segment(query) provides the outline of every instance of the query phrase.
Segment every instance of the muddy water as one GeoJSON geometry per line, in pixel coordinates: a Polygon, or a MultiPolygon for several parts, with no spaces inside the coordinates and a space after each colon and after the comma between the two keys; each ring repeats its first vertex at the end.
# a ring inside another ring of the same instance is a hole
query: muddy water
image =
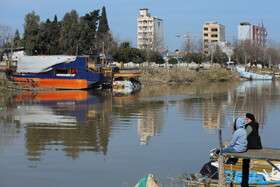
{"type": "Polygon", "coordinates": [[[190,173],[199,171],[203,164],[209,160],[209,150],[218,145],[217,129],[222,127],[223,139],[230,138],[233,119],[237,116],[243,116],[247,112],[254,113],[261,126],[260,132],[264,146],[269,147],[280,147],[279,133],[280,129],[280,81],[253,81],[249,82],[217,83],[185,86],[150,86],[146,85],[139,91],[124,90],[43,92],[37,93],[28,92],[22,93],[2,92],[0,100],[0,187],[16,186],[27,187],[34,186],[47,187],[51,186],[68,187],[86,187],[133,186],[148,173],[152,173],[164,183],[169,183],[172,181],[166,177],[176,178],[183,173],[190,173]]]}

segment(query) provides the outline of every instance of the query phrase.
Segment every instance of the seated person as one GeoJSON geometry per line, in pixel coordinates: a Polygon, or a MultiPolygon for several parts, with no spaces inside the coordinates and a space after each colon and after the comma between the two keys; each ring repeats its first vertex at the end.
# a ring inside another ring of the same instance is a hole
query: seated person
{"type": "Polygon", "coordinates": [[[234,132],[230,142],[229,143],[226,148],[223,149],[222,152],[233,152],[231,153],[238,152],[245,152],[247,149],[247,134],[245,128],[244,129],[245,124],[245,120],[242,118],[239,117],[235,120],[234,125],[234,132]]]}

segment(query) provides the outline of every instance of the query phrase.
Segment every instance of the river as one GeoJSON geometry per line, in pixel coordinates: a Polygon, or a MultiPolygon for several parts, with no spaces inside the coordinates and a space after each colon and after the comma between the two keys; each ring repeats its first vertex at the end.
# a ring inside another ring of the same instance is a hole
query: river
{"type": "Polygon", "coordinates": [[[280,81],[246,81],[240,82],[209,83],[205,84],[184,86],[152,86],[144,85],[142,89],[131,92],[131,90],[73,91],[8,93],[2,93],[0,100],[0,187],[18,186],[25,187],[37,186],[44,187],[56,186],[63,187],[104,187],[117,186],[124,187],[133,186],[144,176],[151,173],[164,184],[172,183],[172,178],[176,181],[181,174],[198,172],[204,163],[208,162],[210,150],[218,146],[218,129],[222,128],[223,140],[230,138],[233,120],[238,116],[244,116],[247,111],[253,113],[260,124],[260,133],[264,147],[280,147],[279,140],[280,124],[280,81]]]}

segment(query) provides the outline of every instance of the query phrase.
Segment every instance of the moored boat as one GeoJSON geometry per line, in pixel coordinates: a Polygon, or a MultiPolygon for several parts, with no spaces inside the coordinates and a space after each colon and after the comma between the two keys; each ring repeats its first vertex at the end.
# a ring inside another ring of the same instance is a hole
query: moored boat
{"type": "Polygon", "coordinates": [[[274,77],[270,75],[260,74],[254,73],[247,71],[246,72],[244,68],[236,67],[236,70],[240,77],[252,80],[272,80],[274,77]]]}
{"type": "Polygon", "coordinates": [[[93,87],[98,86],[109,79],[104,76],[102,72],[95,71],[95,70],[88,67],[88,62],[86,61],[86,57],[81,57],[61,55],[53,55],[51,56],[22,56],[19,60],[16,68],[16,72],[11,74],[10,77],[13,81],[21,85],[31,87],[55,88],[62,89],[84,89],[93,87]]]}
{"type": "MultiPolygon", "coordinates": [[[[258,186],[268,185],[275,184],[279,184],[280,187],[280,175],[274,171],[272,172],[265,172],[267,171],[261,172],[255,172],[251,171],[250,173],[249,171],[249,179],[248,183],[251,187],[251,185],[258,186]]],[[[242,171],[234,171],[232,172],[228,170],[226,172],[225,170],[226,179],[226,183],[228,184],[232,181],[234,185],[240,185],[242,182],[242,171]]],[[[215,183],[219,182],[216,180],[211,181],[214,183],[215,183]]]]}
{"type": "Polygon", "coordinates": [[[139,88],[141,85],[140,81],[137,79],[142,75],[139,73],[115,73],[113,79],[112,83],[112,87],[115,89],[129,88],[133,89],[135,88],[139,88]]]}

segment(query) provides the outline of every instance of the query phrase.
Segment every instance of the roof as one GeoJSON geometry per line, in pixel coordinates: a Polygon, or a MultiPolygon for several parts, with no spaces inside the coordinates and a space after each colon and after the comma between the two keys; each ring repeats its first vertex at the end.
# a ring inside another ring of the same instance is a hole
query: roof
{"type": "Polygon", "coordinates": [[[17,66],[17,73],[36,73],[45,72],[49,71],[51,67],[57,64],[74,61],[76,60],[76,56],[71,56],[58,55],[54,56],[21,56],[19,59],[17,66]]]}

